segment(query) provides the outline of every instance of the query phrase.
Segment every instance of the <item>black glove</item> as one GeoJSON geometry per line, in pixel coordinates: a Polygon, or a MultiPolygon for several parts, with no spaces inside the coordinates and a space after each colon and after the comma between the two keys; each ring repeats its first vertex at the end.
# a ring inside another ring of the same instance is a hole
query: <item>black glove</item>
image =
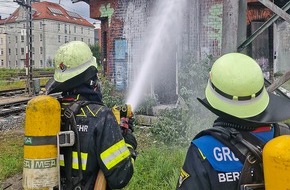
{"type": "Polygon", "coordinates": [[[131,153],[131,155],[135,160],[137,156],[136,147],[137,149],[137,141],[135,137],[132,133],[130,129],[126,129],[128,130],[123,130],[123,137],[126,143],[130,145],[131,146],[128,146],[129,149],[131,153]]]}

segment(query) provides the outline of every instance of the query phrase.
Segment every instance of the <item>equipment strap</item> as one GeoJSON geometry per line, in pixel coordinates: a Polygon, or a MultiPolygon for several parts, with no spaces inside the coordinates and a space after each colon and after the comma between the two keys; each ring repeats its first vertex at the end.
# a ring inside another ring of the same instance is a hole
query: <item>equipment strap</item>
{"type": "MultiPolygon", "coordinates": [[[[68,147],[63,147],[64,153],[65,173],[67,183],[64,185],[66,185],[66,189],[69,190],[73,189],[77,186],[79,186],[79,184],[83,178],[82,170],[82,166],[81,151],[80,147],[81,141],[80,143],[79,135],[76,123],[75,115],[79,112],[80,108],[89,104],[97,104],[103,106],[103,105],[97,102],[88,101],[82,100],[78,100],[80,101],[75,101],[71,103],[68,107],[66,107],[63,114],[65,119],[65,126],[64,130],[72,130],[75,134],[76,141],[74,146],[76,146],[78,158],[78,176],[76,180],[76,177],[72,178],[72,146],[68,147]]],[[[92,179],[90,178],[84,188],[84,190],[88,189],[90,181],[92,183],[92,179]]]]}
{"type": "Polygon", "coordinates": [[[82,170],[82,164],[80,148],[80,143],[79,136],[76,123],[75,116],[77,114],[84,102],[80,102],[76,101],[78,102],[74,102],[64,110],[64,115],[66,123],[65,126],[66,126],[66,130],[71,130],[75,133],[76,139],[75,145],[77,150],[78,162],[78,179],[76,180],[72,180],[72,147],[70,147],[64,148],[64,155],[65,169],[66,181],[67,181],[66,185],[68,189],[73,189],[74,187],[75,186],[79,184],[83,177],[82,170]]]}
{"type": "Polygon", "coordinates": [[[239,131],[233,128],[228,127],[216,126],[213,127],[208,129],[200,132],[195,138],[199,138],[201,136],[206,135],[210,135],[216,138],[226,146],[230,148],[230,149],[241,162],[244,165],[240,176],[239,185],[240,187],[240,184],[258,182],[263,182],[263,176],[262,165],[262,149],[265,143],[252,134],[248,131],[239,131]],[[253,177],[249,174],[252,172],[250,168],[254,169],[257,176],[253,177]]]}

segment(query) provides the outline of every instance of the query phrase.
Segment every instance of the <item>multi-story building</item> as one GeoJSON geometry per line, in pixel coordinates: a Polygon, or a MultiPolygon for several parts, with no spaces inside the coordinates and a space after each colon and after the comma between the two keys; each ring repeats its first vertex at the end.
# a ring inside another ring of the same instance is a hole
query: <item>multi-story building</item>
{"type": "MultiPolygon", "coordinates": [[[[32,7],[32,68],[43,68],[52,67],[52,61],[55,53],[59,46],[70,41],[74,41],[77,40],[86,42],[89,45],[94,45],[95,43],[94,25],[89,22],[78,14],[77,13],[66,10],[58,4],[44,1],[45,2],[33,2],[32,7]]],[[[23,68],[26,66],[27,54],[27,39],[26,34],[27,12],[25,7],[20,6],[7,18],[0,21],[0,68],[23,68]]]]}

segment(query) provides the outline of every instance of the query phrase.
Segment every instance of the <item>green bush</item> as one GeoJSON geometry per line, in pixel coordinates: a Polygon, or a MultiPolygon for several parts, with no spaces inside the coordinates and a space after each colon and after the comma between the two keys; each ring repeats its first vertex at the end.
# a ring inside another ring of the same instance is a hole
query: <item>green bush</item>
{"type": "Polygon", "coordinates": [[[163,111],[161,111],[160,116],[158,116],[157,122],[152,125],[151,131],[152,133],[158,140],[167,145],[179,145],[188,144],[189,139],[187,135],[187,131],[188,125],[187,120],[188,120],[187,116],[188,116],[187,112],[179,108],[176,108],[172,109],[167,109],[163,111]]]}
{"type": "Polygon", "coordinates": [[[106,77],[102,76],[100,77],[101,85],[101,90],[103,98],[102,99],[104,104],[109,107],[111,108],[116,105],[120,105],[124,104],[124,95],[123,93],[116,90],[115,87],[106,77]]]}
{"type": "Polygon", "coordinates": [[[136,111],[134,112],[137,114],[149,115],[153,115],[152,107],[157,105],[158,103],[158,99],[157,95],[153,96],[146,96],[139,106],[138,107],[136,111]]]}

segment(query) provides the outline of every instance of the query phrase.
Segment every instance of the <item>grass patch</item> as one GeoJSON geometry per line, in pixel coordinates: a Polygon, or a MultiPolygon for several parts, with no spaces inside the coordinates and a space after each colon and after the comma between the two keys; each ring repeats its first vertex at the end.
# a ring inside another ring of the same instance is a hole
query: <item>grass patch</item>
{"type": "Polygon", "coordinates": [[[1,151],[0,157],[0,161],[1,165],[0,170],[0,181],[4,180],[4,179],[12,176],[22,171],[23,161],[23,135],[10,131],[8,132],[1,132],[0,135],[0,153],[1,151]]]}
{"type": "Polygon", "coordinates": [[[171,190],[176,188],[177,181],[180,171],[180,169],[184,161],[186,151],[188,147],[184,147],[172,146],[170,147],[156,141],[149,131],[148,129],[137,129],[135,133],[138,141],[138,146],[137,150],[138,152],[138,156],[135,163],[135,172],[132,179],[129,184],[124,190],[154,190],[158,189],[163,190],[171,190]]]}
{"type": "MultiPolygon", "coordinates": [[[[11,81],[5,80],[0,80],[0,90],[7,90],[21,88],[25,88],[26,86],[26,84],[27,80],[15,80],[11,81]]],[[[48,78],[41,78],[40,81],[40,86],[44,86],[47,82],[50,79],[48,78]]]]}

